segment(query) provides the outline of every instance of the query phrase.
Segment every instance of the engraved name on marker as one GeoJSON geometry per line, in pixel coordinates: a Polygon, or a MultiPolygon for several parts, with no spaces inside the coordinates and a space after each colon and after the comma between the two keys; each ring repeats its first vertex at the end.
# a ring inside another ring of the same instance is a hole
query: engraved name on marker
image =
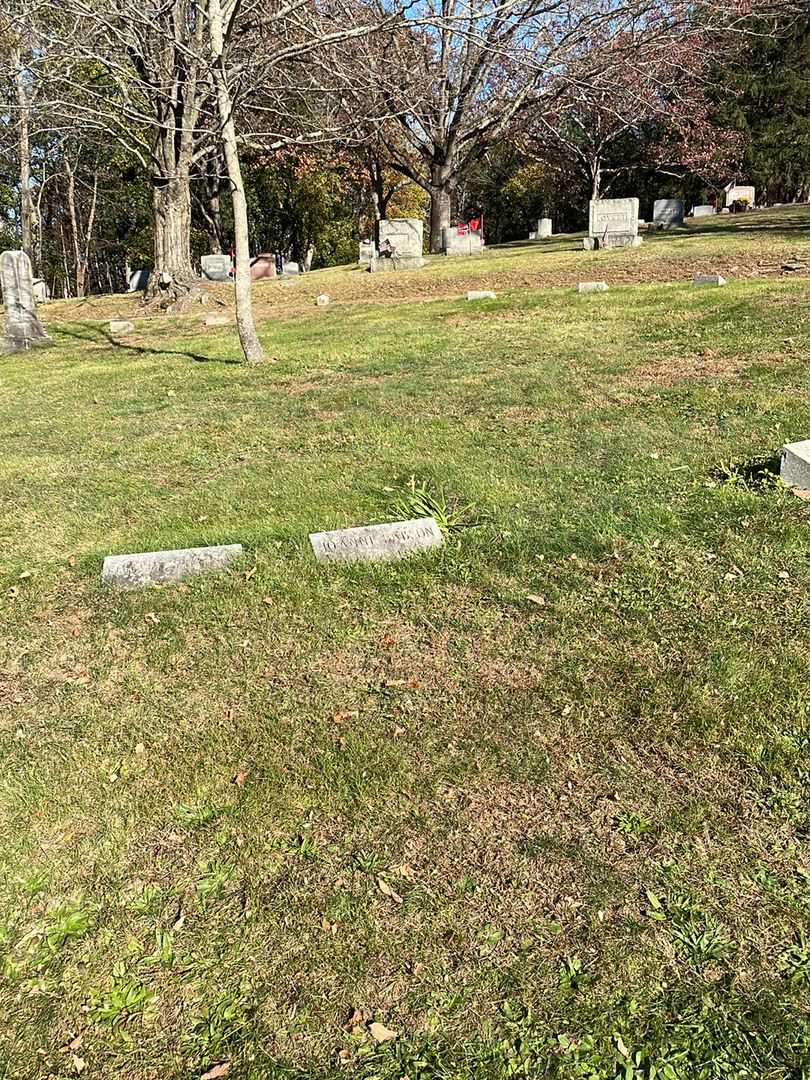
{"type": "Polygon", "coordinates": [[[402,558],[414,553],[442,546],[444,537],[433,517],[400,522],[386,523],[310,534],[309,538],[316,559],[321,562],[385,561],[402,558]]]}

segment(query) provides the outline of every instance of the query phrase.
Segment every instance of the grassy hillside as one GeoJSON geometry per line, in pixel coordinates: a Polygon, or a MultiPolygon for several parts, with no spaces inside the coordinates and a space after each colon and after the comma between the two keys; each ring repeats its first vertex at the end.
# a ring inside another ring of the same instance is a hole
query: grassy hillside
{"type": "Polygon", "coordinates": [[[806,1074],[810,1037],[803,1008],[810,990],[807,633],[810,604],[810,506],[778,485],[774,460],[782,443],[810,436],[810,277],[764,273],[797,253],[808,261],[807,213],[788,211],[713,222],[629,252],[585,254],[568,237],[394,276],[338,269],[258,289],[262,337],[274,361],[256,370],[239,365],[233,333],[203,329],[200,316],[138,322],[136,334],[112,341],[100,317],[134,312],[131,297],[47,305],[53,347],[0,361],[0,972],[0,1078],[165,1078],[299,1076],[402,1077],[797,1078],[806,1074]],[[386,566],[319,567],[310,556],[307,532],[405,516],[413,476],[453,524],[442,552],[386,566]],[[233,571],[122,595],[99,585],[104,554],[239,541],[247,555],[233,571]],[[720,269],[735,280],[720,290],[688,285],[693,270],[720,269]],[[614,282],[611,292],[579,297],[570,285],[592,277],[614,282]],[[458,296],[473,287],[497,287],[499,299],[470,305],[458,296]]]}

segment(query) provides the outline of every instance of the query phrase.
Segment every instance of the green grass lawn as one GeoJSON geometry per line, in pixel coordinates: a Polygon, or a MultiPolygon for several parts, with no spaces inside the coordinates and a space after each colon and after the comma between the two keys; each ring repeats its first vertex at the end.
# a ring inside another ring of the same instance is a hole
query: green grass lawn
{"type": "MultiPolygon", "coordinates": [[[[771,473],[783,442],[810,437],[810,278],[738,280],[721,289],[639,283],[584,297],[567,288],[500,288],[497,301],[355,302],[274,317],[260,328],[273,363],[254,370],[238,364],[234,335],[213,336],[180,319],[116,345],[74,304],[51,309],[52,348],[0,361],[0,1078],[198,1078],[219,1063],[232,1080],[295,1076],[435,1080],[550,1076],[658,1080],[807,1077],[810,1066],[810,862],[808,858],[810,505],[781,488],[771,473]],[[411,476],[467,512],[441,552],[390,565],[322,568],[312,560],[307,532],[389,519],[411,476]],[[104,554],[240,541],[246,556],[231,572],[124,595],[99,585],[104,554]]],[[[590,279],[633,258],[570,254],[590,279]]],[[[714,235],[690,237],[695,266],[710,261],[714,235]]],[[[345,272],[326,271],[295,287],[313,294],[345,272]]]]}

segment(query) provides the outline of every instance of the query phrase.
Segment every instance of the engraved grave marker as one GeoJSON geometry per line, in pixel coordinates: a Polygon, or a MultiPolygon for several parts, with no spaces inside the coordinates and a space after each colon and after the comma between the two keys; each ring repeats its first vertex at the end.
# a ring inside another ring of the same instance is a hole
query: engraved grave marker
{"type": "Polygon", "coordinates": [[[360,561],[384,561],[402,558],[414,553],[443,546],[443,536],[434,518],[429,517],[420,519],[372,525],[310,534],[309,538],[316,558],[320,562],[350,563],[360,561]]]}
{"type": "Polygon", "coordinates": [[[24,251],[7,250],[0,255],[0,282],[5,312],[5,327],[3,341],[4,348],[11,351],[28,348],[47,339],[47,335],[36,314],[31,261],[24,251]]]}

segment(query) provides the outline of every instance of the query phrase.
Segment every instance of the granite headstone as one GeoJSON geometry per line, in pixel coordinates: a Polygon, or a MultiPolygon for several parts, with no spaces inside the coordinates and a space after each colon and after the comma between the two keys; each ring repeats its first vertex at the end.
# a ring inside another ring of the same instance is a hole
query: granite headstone
{"type": "Polygon", "coordinates": [[[597,249],[637,246],[642,242],[638,234],[639,208],[639,198],[590,200],[588,237],[593,239],[597,249]]]}
{"type": "Polygon", "coordinates": [[[102,570],[102,582],[123,589],[129,589],[181,580],[188,576],[209,570],[222,569],[242,554],[242,544],[235,544],[109,556],[104,559],[102,570]]]}
{"type": "Polygon", "coordinates": [[[201,265],[203,274],[209,281],[220,282],[226,282],[230,281],[231,261],[230,256],[223,254],[209,254],[201,257],[201,265]]]}
{"type": "Polygon", "coordinates": [[[350,563],[360,561],[384,561],[402,558],[414,553],[442,546],[443,536],[434,518],[426,518],[379,524],[311,534],[309,538],[316,559],[320,562],[350,563]]]}
{"type": "Polygon", "coordinates": [[[654,202],[653,223],[656,228],[666,228],[683,226],[685,207],[681,199],[659,199],[654,202]]]}
{"type": "Polygon", "coordinates": [[[552,237],[552,228],[553,226],[552,219],[548,218],[542,218],[537,221],[536,239],[544,239],[552,237]]]}
{"type": "Polygon", "coordinates": [[[5,312],[5,326],[3,340],[4,349],[10,351],[27,348],[47,339],[47,335],[37,316],[30,259],[24,251],[6,250],[0,256],[0,284],[5,312]]]}
{"type": "Polygon", "coordinates": [[[805,491],[810,490],[810,440],[804,440],[784,445],[781,452],[780,476],[784,484],[789,487],[805,491]]]}

